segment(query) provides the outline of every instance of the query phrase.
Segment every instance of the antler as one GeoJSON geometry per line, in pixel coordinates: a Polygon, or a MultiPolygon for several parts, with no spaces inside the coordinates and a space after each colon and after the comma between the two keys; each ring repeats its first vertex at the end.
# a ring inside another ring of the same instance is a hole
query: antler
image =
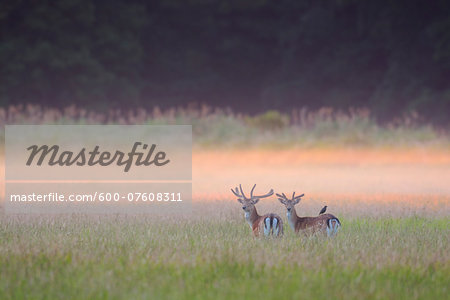
{"type": "Polygon", "coordinates": [[[252,189],[251,198],[254,199],[260,199],[268,197],[272,195],[273,195],[274,192],[272,188],[267,194],[266,194],[258,196],[254,196],[252,195],[253,191],[254,187],[255,189],[256,184],[255,184],[252,189]]]}
{"type": "Polygon", "coordinates": [[[280,194],[277,193],[276,196],[280,199],[278,200],[284,204],[286,201],[290,201],[289,200],[284,193],[280,194]]]}
{"type": "Polygon", "coordinates": [[[292,201],[294,201],[294,205],[295,204],[299,203],[301,199],[304,195],[305,194],[302,194],[298,196],[295,197],[295,192],[294,192],[292,197],[292,201]]]}
{"type": "Polygon", "coordinates": [[[284,204],[287,201],[294,201],[295,203],[295,204],[299,202],[304,195],[305,194],[298,195],[300,196],[295,196],[295,192],[293,192],[292,199],[288,199],[286,195],[284,193],[280,194],[277,193],[276,196],[280,199],[278,200],[284,204]]]}
{"type": "Polygon", "coordinates": [[[240,183],[239,187],[239,191],[237,187],[233,190],[232,188],[231,190],[232,192],[236,197],[241,198],[245,200],[256,200],[256,202],[260,199],[268,197],[272,195],[273,193],[273,189],[272,189],[266,194],[258,196],[254,196],[253,193],[256,186],[256,183],[252,188],[250,194],[250,198],[247,198],[244,193],[242,187],[240,183]]]}
{"type": "Polygon", "coordinates": [[[256,184],[253,185],[255,186],[253,186],[250,194],[250,198],[253,198],[253,192],[256,186],[256,184]]]}
{"type": "Polygon", "coordinates": [[[305,195],[304,194],[298,195],[300,196],[295,197],[295,193],[294,191],[292,198],[293,201],[301,198],[305,195]]]}
{"type": "MultiPolygon", "coordinates": [[[[239,192],[239,191],[237,187],[236,186],[235,190],[231,189],[232,192],[236,197],[245,199],[246,200],[250,200],[250,199],[246,197],[242,189],[241,183],[239,186],[240,191],[240,195],[239,192]]],[[[252,188],[252,192],[253,194],[253,190],[252,188]]]]}

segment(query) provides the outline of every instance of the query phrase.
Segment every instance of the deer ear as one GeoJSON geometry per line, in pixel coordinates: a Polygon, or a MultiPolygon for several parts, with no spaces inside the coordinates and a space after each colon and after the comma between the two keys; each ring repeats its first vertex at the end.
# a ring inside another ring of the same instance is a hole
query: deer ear
{"type": "Polygon", "coordinates": [[[242,204],[243,204],[243,202],[241,198],[237,198],[237,201],[242,204]]]}
{"type": "Polygon", "coordinates": [[[298,196],[293,199],[294,201],[294,205],[299,203],[301,199],[304,195],[303,193],[302,195],[298,196]]]}
{"type": "Polygon", "coordinates": [[[286,203],[282,198],[278,198],[278,199],[281,203],[285,205],[286,203]]]}
{"type": "Polygon", "coordinates": [[[256,204],[259,200],[259,198],[255,198],[257,199],[253,199],[251,202],[252,204],[256,204]]]}

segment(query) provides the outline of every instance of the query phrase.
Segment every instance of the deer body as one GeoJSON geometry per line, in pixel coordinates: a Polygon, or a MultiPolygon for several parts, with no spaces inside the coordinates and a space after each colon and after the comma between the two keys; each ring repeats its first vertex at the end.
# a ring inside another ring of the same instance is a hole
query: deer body
{"type": "Polygon", "coordinates": [[[239,186],[240,192],[236,186],[235,190],[231,189],[234,195],[238,197],[238,202],[242,204],[242,207],[245,213],[245,218],[247,222],[252,230],[254,236],[259,236],[262,231],[265,236],[281,236],[283,233],[283,223],[281,217],[275,214],[271,213],[263,215],[259,215],[256,209],[255,204],[262,198],[268,197],[273,194],[273,190],[266,194],[261,196],[253,196],[253,192],[256,185],[255,183],[252,189],[250,194],[250,198],[247,198],[243,192],[241,185],[239,186]]]}
{"type": "Polygon", "coordinates": [[[340,221],[334,215],[330,214],[322,214],[316,217],[299,217],[297,214],[294,206],[300,201],[304,194],[296,197],[294,192],[291,200],[286,197],[284,193],[282,194],[277,194],[280,202],[286,206],[287,210],[287,216],[290,227],[297,233],[301,231],[305,233],[313,233],[320,232],[325,233],[329,236],[332,236],[337,233],[341,225],[340,221]]]}
{"type": "Polygon", "coordinates": [[[282,235],[283,233],[283,224],[281,219],[278,215],[271,213],[263,215],[259,215],[255,207],[253,205],[253,209],[249,212],[245,212],[245,218],[247,222],[252,230],[254,236],[259,236],[260,232],[263,231],[264,235],[267,236],[271,234],[275,236],[282,235]]]}
{"type": "Polygon", "coordinates": [[[308,231],[313,233],[320,232],[327,233],[328,236],[334,235],[339,230],[340,224],[339,220],[335,216],[331,214],[323,214],[316,217],[298,217],[296,211],[294,207],[292,210],[287,212],[287,216],[290,227],[297,233],[301,231],[307,232],[308,231]]]}

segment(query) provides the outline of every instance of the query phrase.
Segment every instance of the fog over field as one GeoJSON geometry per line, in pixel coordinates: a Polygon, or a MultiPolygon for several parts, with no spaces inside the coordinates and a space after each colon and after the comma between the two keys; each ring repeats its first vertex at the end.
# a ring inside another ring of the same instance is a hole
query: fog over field
{"type": "MultiPolygon", "coordinates": [[[[305,213],[314,214],[324,203],[339,213],[343,209],[352,214],[374,215],[378,213],[395,215],[398,210],[410,214],[438,216],[450,216],[450,186],[448,182],[450,175],[450,153],[445,149],[286,149],[246,149],[212,150],[196,149],[193,153],[193,198],[194,202],[226,201],[235,202],[234,197],[229,190],[240,184],[247,188],[257,184],[256,190],[263,193],[273,188],[277,192],[284,192],[290,194],[295,191],[306,195],[301,204],[305,213]],[[385,211],[371,211],[370,206],[377,208],[386,207],[385,211]]],[[[260,202],[262,206],[277,203],[275,196],[260,202]]],[[[236,211],[240,212],[236,201],[236,211]]]]}

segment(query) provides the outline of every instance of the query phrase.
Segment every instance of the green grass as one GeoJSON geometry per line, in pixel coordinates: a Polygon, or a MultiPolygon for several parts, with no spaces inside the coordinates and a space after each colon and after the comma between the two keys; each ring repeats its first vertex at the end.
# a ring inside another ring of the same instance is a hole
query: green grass
{"type": "Polygon", "coordinates": [[[199,208],[199,213],[189,217],[156,219],[149,216],[128,217],[112,216],[70,216],[62,217],[0,216],[0,299],[244,299],[337,299],[443,299],[448,297],[450,272],[449,218],[396,217],[368,218],[342,217],[343,228],[335,238],[295,236],[289,227],[282,239],[253,238],[241,215],[232,210],[227,210],[203,217],[201,212],[208,212],[207,204],[199,208]]]}

